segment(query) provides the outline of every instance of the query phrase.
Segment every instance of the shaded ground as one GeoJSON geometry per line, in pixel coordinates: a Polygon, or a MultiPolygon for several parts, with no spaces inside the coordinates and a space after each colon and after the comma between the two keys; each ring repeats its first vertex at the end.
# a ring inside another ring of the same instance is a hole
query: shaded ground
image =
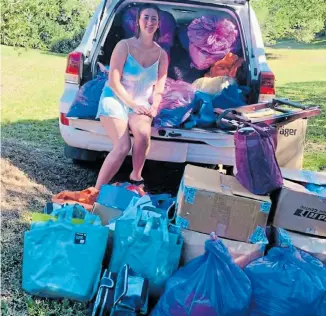
{"type": "Polygon", "coordinates": [[[274,49],[282,49],[301,50],[318,50],[320,49],[325,50],[326,48],[326,38],[325,37],[315,40],[311,43],[302,43],[296,42],[292,40],[283,40],[279,41],[274,45],[270,46],[274,49]]]}
{"type": "MultiPolygon", "coordinates": [[[[21,290],[23,238],[24,231],[28,230],[32,212],[42,211],[45,202],[50,201],[52,195],[63,190],[79,190],[94,185],[100,164],[89,165],[85,166],[73,164],[70,160],[64,157],[61,151],[54,151],[48,148],[41,148],[27,142],[3,139],[1,145],[2,154],[1,163],[1,183],[2,187],[1,208],[1,219],[2,223],[1,246],[2,257],[1,272],[2,298],[1,307],[3,315],[87,315],[87,309],[85,304],[74,303],[68,300],[62,301],[39,299],[34,299],[21,290]]],[[[148,179],[148,185],[152,192],[167,192],[176,193],[183,170],[183,165],[168,166],[164,163],[148,162],[143,176],[148,179]]],[[[113,181],[126,181],[131,170],[131,162],[128,158],[121,171],[113,181]]]]}

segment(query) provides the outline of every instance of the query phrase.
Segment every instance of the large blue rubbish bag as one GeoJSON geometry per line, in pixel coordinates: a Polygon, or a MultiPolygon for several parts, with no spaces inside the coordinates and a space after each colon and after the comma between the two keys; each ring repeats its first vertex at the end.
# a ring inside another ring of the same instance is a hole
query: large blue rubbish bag
{"type": "Polygon", "coordinates": [[[59,210],[56,210],[57,220],[50,220],[46,222],[36,222],[31,226],[31,230],[25,233],[24,241],[23,262],[23,275],[22,286],[25,291],[36,296],[58,298],[67,298],[79,301],[87,301],[91,300],[97,290],[102,266],[102,262],[106,248],[109,230],[107,227],[101,225],[100,218],[96,215],[89,213],[80,205],[70,205],[59,210]],[[73,214],[84,212],[83,222],[79,224],[72,223],[73,214]]]}
{"type": "MultiPolygon", "coordinates": [[[[108,74],[105,72],[99,72],[99,74],[93,79],[87,82],[81,87],[77,93],[73,102],[66,116],[69,117],[76,117],[82,119],[95,119],[98,109],[99,103],[103,88],[108,79],[108,74]]],[[[109,68],[107,65],[106,69],[108,70],[109,68]]]]}
{"type": "Polygon", "coordinates": [[[249,279],[241,269],[233,261],[231,256],[221,240],[216,241],[208,240],[205,244],[205,254],[189,262],[185,267],[181,268],[171,277],[167,283],[165,291],[151,315],[152,316],[243,316],[248,314],[251,298],[251,285],[249,279]]]}
{"type": "Polygon", "coordinates": [[[317,259],[308,254],[293,247],[287,248],[283,248],[275,247],[270,250],[267,255],[252,262],[245,268],[245,272],[251,280],[253,292],[250,316],[278,316],[282,315],[309,316],[316,316],[322,307],[322,303],[325,298],[326,292],[325,272],[326,274],[325,266],[317,259]]]}

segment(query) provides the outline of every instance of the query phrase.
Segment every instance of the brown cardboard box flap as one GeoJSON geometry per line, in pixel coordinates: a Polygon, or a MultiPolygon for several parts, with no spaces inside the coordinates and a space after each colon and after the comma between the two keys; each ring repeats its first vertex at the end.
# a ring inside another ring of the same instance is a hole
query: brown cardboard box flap
{"type": "Polygon", "coordinates": [[[192,165],[187,165],[185,169],[184,176],[184,186],[193,188],[197,189],[199,188],[202,190],[212,192],[221,192],[221,186],[219,174],[217,171],[210,169],[197,167],[192,165]]]}
{"type": "MultiPolygon", "coordinates": [[[[236,264],[243,268],[249,264],[252,261],[264,255],[265,244],[253,244],[231,240],[223,238],[219,238],[227,248],[229,252],[236,264]]],[[[201,255],[205,254],[205,242],[210,239],[210,235],[196,232],[188,230],[182,230],[182,235],[184,239],[183,247],[182,249],[181,264],[184,265],[201,255]]]]}
{"type": "Polygon", "coordinates": [[[111,221],[111,220],[119,217],[122,215],[122,211],[121,210],[105,206],[96,202],[95,201],[92,211],[92,213],[98,215],[101,219],[102,225],[108,225],[109,221],[111,221]]]}
{"type": "Polygon", "coordinates": [[[324,172],[315,172],[304,170],[295,170],[293,169],[281,168],[281,170],[283,178],[294,181],[304,183],[311,183],[319,185],[326,185],[326,173],[324,172]]]}
{"type": "Polygon", "coordinates": [[[229,188],[232,192],[232,194],[237,196],[244,197],[260,201],[270,202],[270,198],[267,196],[256,195],[247,190],[246,188],[241,185],[235,177],[221,174],[220,175],[222,185],[223,193],[227,193],[225,192],[225,188],[229,188]]]}
{"type": "Polygon", "coordinates": [[[283,186],[290,189],[297,191],[297,192],[308,193],[308,194],[311,193],[313,194],[313,192],[311,192],[304,187],[304,186],[294,182],[287,180],[283,180],[283,186]]]}
{"type": "Polygon", "coordinates": [[[326,238],[317,237],[313,237],[308,235],[296,233],[290,231],[284,230],[280,231],[280,229],[276,227],[273,227],[273,231],[275,238],[276,245],[282,247],[288,247],[289,242],[297,248],[309,253],[313,256],[317,258],[325,264],[326,264],[326,238]],[[284,242],[284,237],[284,233],[286,238],[286,242],[284,242]]]}

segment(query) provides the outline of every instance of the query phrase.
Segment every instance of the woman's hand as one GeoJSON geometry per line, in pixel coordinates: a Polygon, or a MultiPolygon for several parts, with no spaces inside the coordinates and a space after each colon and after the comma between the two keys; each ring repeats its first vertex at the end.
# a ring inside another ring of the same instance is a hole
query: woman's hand
{"type": "Polygon", "coordinates": [[[149,113],[150,109],[149,109],[145,106],[140,105],[136,105],[136,106],[132,108],[135,113],[139,115],[149,115],[149,113]]]}
{"type": "Polygon", "coordinates": [[[149,108],[148,116],[152,117],[150,118],[155,118],[157,116],[158,112],[158,111],[157,107],[153,106],[151,106],[150,110],[149,108]]]}

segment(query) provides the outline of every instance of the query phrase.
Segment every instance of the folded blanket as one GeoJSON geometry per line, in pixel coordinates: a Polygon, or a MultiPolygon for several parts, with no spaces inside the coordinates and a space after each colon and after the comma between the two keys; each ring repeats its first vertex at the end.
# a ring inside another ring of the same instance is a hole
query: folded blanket
{"type": "Polygon", "coordinates": [[[91,212],[93,205],[97,199],[99,192],[95,187],[90,187],[86,189],[81,191],[63,191],[59,193],[52,197],[52,202],[60,204],[73,204],[77,203],[81,205],[86,209],[91,212]]]}

